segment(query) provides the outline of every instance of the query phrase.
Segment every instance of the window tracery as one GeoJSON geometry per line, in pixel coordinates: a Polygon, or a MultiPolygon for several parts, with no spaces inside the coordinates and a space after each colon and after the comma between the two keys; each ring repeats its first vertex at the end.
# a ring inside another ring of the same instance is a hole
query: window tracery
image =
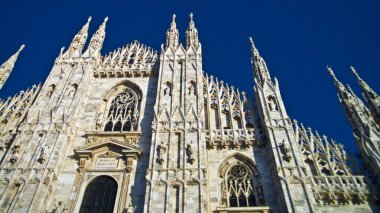
{"type": "Polygon", "coordinates": [[[137,123],[139,112],[139,100],[136,92],[129,88],[126,88],[123,92],[118,95],[112,100],[107,119],[105,127],[105,131],[135,131],[137,128],[137,123]]]}
{"type": "Polygon", "coordinates": [[[253,174],[246,166],[241,164],[238,164],[231,167],[227,174],[225,178],[225,182],[227,197],[227,203],[229,207],[238,207],[255,206],[256,202],[254,194],[254,187],[253,174]]]}

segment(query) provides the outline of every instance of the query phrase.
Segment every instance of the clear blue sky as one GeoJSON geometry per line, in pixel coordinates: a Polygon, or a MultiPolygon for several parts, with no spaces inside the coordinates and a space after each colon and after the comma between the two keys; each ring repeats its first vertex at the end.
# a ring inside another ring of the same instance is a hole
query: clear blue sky
{"type": "Polygon", "coordinates": [[[250,60],[250,48],[248,37],[252,36],[261,54],[266,61],[272,76],[278,78],[287,110],[290,116],[319,131],[352,148],[353,144],[352,134],[338,101],[332,81],[326,70],[326,65],[332,66],[340,80],[351,85],[359,93],[356,81],[348,68],[352,64],[359,73],[376,91],[380,92],[379,78],[380,64],[380,0],[360,0],[258,1],[128,1],[124,0],[114,1],[75,1],[71,0],[55,1],[0,0],[0,63],[4,61],[19,48],[20,44],[25,43],[26,47],[22,53],[7,83],[0,92],[0,98],[7,97],[34,84],[45,80],[61,47],[69,45],[73,37],[87,20],[89,16],[93,17],[89,33],[94,32],[105,17],[109,16],[106,38],[103,49],[103,54],[111,51],[134,40],[138,40],[158,50],[160,46],[165,40],[165,32],[170,23],[172,14],[177,13],[177,25],[180,31],[180,41],[184,42],[184,32],[188,25],[188,13],[193,12],[203,49],[203,66],[205,71],[252,94],[253,78],[250,60]]]}

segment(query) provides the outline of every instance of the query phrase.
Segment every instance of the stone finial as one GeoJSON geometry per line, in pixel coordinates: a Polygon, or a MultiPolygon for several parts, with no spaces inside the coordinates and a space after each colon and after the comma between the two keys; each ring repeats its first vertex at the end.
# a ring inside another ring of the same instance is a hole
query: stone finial
{"type": "Polygon", "coordinates": [[[340,81],[336,78],[335,74],[331,67],[330,68],[327,64],[327,69],[329,73],[334,80],[335,84],[338,86],[343,86],[340,81]]]}
{"type": "Polygon", "coordinates": [[[360,76],[358,74],[353,66],[350,66],[350,69],[355,76],[358,80],[361,80],[360,76]]]}

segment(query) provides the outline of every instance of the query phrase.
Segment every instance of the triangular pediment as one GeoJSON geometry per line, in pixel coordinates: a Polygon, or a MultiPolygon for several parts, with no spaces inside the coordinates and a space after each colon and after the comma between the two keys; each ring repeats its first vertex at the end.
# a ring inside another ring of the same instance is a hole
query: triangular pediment
{"type": "Polygon", "coordinates": [[[78,147],[74,150],[76,155],[80,157],[84,157],[91,158],[95,156],[95,155],[99,155],[109,152],[107,153],[112,153],[113,155],[128,156],[136,156],[136,157],[142,153],[142,149],[136,145],[125,143],[125,142],[114,139],[98,139],[100,140],[95,140],[92,142],[88,143],[83,146],[78,147]]]}

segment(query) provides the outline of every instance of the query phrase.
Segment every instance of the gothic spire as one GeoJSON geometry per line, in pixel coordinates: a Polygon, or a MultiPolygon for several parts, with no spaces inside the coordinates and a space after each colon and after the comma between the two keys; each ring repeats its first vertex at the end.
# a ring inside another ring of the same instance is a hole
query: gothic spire
{"type": "Polygon", "coordinates": [[[82,51],[87,39],[88,35],[88,31],[89,25],[91,21],[91,17],[89,17],[87,22],[75,36],[72,41],[68,49],[69,52],[73,52],[77,50],[81,53],[83,53],[80,51],[82,51]]]}
{"type": "Polygon", "coordinates": [[[16,61],[21,51],[24,49],[25,45],[23,44],[22,44],[17,52],[13,55],[6,61],[0,66],[0,89],[2,88],[9,76],[12,71],[16,61]]]}
{"type": "Polygon", "coordinates": [[[189,26],[187,30],[186,31],[186,47],[189,48],[191,46],[198,48],[199,45],[198,32],[195,26],[195,24],[193,20],[193,15],[191,12],[189,16],[190,17],[189,26]]]}
{"type": "Polygon", "coordinates": [[[345,114],[351,125],[353,129],[355,129],[359,128],[369,122],[373,121],[369,115],[369,111],[362,101],[361,100],[353,91],[350,87],[349,85],[344,86],[336,77],[331,67],[327,67],[328,71],[333,78],[334,79],[334,83],[338,92],[338,97],[341,104],[344,109],[345,114]]]}
{"type": "Polygon", "coordinates": [[[252,37],[249,37],[251,45],[251,49],[252,55],[251,61],[254,71],[254,77],[257,83],[258,83],[262,86],[263,85],[265,81],[267,81],[271,82],[269,71],[267,68],[266,63],[262,57],[261,57],[257,48],[255,46],[252,37]]]}
{"type": "Polygon", "coordinates": [[[334,80],[334,84],[339,92],[346,92],[346,90],[344,86],[337,78],[331,67],[327,66],[327,69],[329,73],[333,79],[334,80]]]}
{"type": "Polygon", "coordinates": [[[352,127],[354,136],[360,153],[364,160],[366,166],[375,176],[380,174],[379,172],[380,164],[380,151],[378,147],[378,137],[380,134],[378,127],[369,110],[360,99],[361,98],[357,97],[348,84],[347,88],[340,83],[335,76],[331,68],[328,67],[328,70],[334,79],[334,81],[338,91],[338,97],[347,118],[351,127],[352,127]]]}
{"type": "Polygon", "coordinates": [[[99,53],[103,45],[103,44],[105,37],[106,31],[105,33],[106,24],[108,20],[108,17],[106,17],[103,22],[99,28],[94,34],[91,39],[89,44],[88,51],[89,49],[91,54],[98,53],[99,53]]]}
{"type": "Polygon", "coordinates": [[[351,70],[356,77],[358,81],[360,87],[363,93],[363,95],[368,106],[370,110],[374,116],[376,122],[380,125],[380,98],[376,92],[360,77],[354,68],[354,67],[350,66],[351,70]]]}
{"type": "Polygon", "coordinates": [[[174,13],[173,16],[171,24],[169,29],[167,30],[166,35],[166,49],[170,47],[173,47],[175,50],[179,45],[179,36],[178,29],[177,29],[175,20],[176,16],[174,13]]]}

